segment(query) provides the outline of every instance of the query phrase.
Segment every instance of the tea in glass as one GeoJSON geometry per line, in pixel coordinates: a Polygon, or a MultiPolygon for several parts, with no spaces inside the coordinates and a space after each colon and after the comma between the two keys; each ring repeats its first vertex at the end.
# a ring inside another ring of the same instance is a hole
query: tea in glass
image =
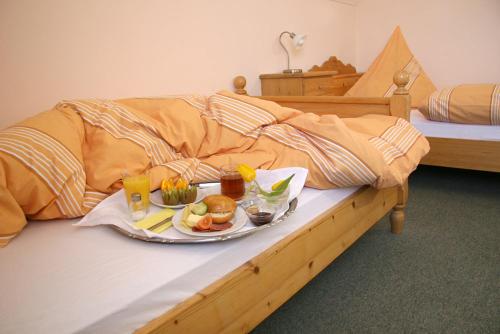
{"type": "Polygon", "coordinates": [[[220,173],[221,193],[235,200],[241,199],[245,193],[245,184],[243,178],[236,168],[236,165],[225,165],[221,167],[220,173]]]}

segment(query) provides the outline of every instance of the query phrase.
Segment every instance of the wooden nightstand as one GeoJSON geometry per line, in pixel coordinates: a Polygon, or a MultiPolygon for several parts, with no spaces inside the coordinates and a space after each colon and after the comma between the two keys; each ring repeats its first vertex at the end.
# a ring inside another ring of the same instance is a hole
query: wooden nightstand
{"type": "Polygon", "coordinates": [[[356,73],[355,68],[350,65],[345,65],[335,57],[331,57],[321,66],[314,66],[310,71],[301,73],[291,74],[278,73],[274,74],[263,74],[259,76],[261,80],[261,91],[263,96],[278,96],[287,95],[296,96],[343,95],[351,88],[363,73],[356,73]]]}

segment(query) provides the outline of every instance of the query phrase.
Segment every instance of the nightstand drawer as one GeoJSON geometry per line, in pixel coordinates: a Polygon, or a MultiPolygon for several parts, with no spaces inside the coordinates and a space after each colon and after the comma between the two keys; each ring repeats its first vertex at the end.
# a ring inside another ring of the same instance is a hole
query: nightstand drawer
{"type": "Polygon", "coordinates": [[[267,79],[261,78],[261,85],[262,95],[267,96],[276,96],[289,95],[294,96],[299,95],[303,95],[302,84],[302,78],[292,78],[271,78],[267,79]]]}
{"type": "Polygon", "coordinates": [[[304,95],[316,96],[325,95],[334,95],[339,96],[343,95],[352,87],[362,74],[360,73],[356,73],[354,74],[349,74],[333,76],[328,78],[309,78],[304,80],[304,95]]]}
{"type": "Polygon", "coordinates": [[[307,96],[330,95],[344,95],[359,78],[363,74],[359,73],[341,74],[340,76],[337,71],[317,71],[313,72],[309,72],[290,74],[264,74],[260,75],[262,96],[307,96]]]}

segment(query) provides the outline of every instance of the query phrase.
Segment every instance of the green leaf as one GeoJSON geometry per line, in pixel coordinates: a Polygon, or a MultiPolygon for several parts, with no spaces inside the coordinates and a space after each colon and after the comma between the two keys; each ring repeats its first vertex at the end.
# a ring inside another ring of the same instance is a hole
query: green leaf
{"type": "Polygon", "coordinates": [[[281,183],[275,190],[270,193],[272,194],[279,195],[284,192],[287,188],[288,186],[295,174],[293,174],[290,176],[281,183]]]}
{"type": "Polygon", "coordinates": [[[269,197],[278,196],[282,194],[287,188],[288,186],[295,174],[293,174],[290,176],[281,183],[280,186],[273,191],[271,192],[267,192],[263,190],[260,186],[256,180],[255,182],[256,184],[260,193],[265,196],[269,197]]]}
{"type": "Polygon", "coordinates": [[[271,193],[269,192],[267,192],[261,188],[257,181],[255,179],[255,184],[257,185],[258,191],[261,194],[265,196],[271,196],[271,193]]]}

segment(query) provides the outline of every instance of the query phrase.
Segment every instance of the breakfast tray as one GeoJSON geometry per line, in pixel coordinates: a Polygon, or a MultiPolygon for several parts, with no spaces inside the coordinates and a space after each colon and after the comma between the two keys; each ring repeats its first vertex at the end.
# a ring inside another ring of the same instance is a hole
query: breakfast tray
{"type": "Polygon", "coordinates": [[[168,244],[178,244],[201,243],[219,242],[222,241],[237,239],[271,227],[281,223],[287,219],[295,210],[298,202],[297,197],[290,202],[287,210],[281,215],[270,223],[241,231],[219,236],[196,237],[176,238],[169,238],[149,237],[139,234],[135,234],[115,225],[109,225],[114,229],[124,235],[131,238],[143,241],[150,242],[168,244]]]}

